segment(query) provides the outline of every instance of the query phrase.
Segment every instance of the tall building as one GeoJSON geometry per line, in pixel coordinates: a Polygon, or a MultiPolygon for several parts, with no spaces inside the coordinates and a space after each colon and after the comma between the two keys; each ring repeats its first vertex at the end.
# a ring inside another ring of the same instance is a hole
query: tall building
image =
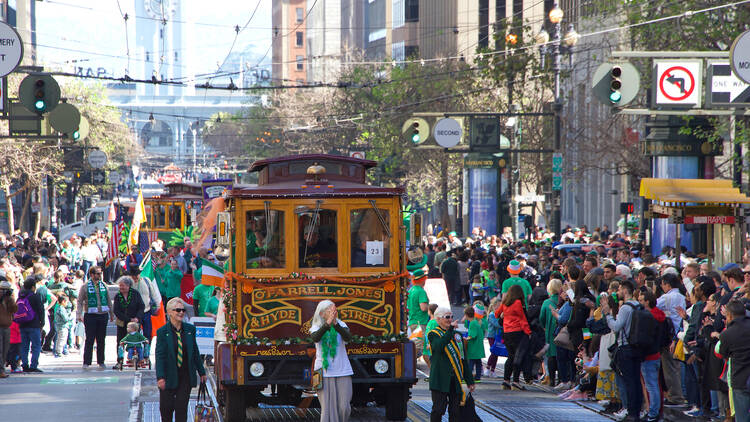
{"type": "MultiPolygon", "coordinates": [[[[308,62],[306,40],[307,24],[309,20],[308,11],[306,7],[306,0],[274,0],[272,11],[272,79],[276,84],[300,83],[307,81],[307,73],[306,68],[308,62]]],[[[323,0],[320,0],[319,3],[327,3],[323,0]]]]}

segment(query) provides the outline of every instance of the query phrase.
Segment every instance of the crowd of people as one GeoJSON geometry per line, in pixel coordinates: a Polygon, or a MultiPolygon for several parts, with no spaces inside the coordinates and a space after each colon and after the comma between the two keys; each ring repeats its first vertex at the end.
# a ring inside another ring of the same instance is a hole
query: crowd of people
{"type": "MultiPolygon", "coordinates": [[[[200,283],[202,258],[212,259],[207,250],[201,249],[194,255],[190,239],[185,239],[182,246],[165,249],[163,241],[157,240],[150,247],[154,271],[151,277],[141,277],[144,256],[135,245],[127,255],[120,253],[107,261],[108,237],[102,231],[84,239],[74,235],[58,244],[55,237],[46,232],[37,238],[23,234],[11,236],[0,234],[0,356],[3,364],[0,368],[0,379],[14,373],[43,371],[39,367],[39,355],[46,352],[57,358],[73,353],[81,353],[83,369],[92,365],[94,346],[98,366],[104,369],[106,328],[111,322],[116,325],[116,338],[118,345],[126,337],[137,332],[150,342],[154,334],[151,319],[173,298],[192,297],[196,316],[217,318],[222,290],[200,283]],[[184,277],[187,273],[193,277],[187,291],[183,292],[184,277]],[[118,285],[116,294],[109,289],[108,285],[118,285]]],[[[140,350],[138,357],[149,360],[148,347],[142,342],[119,350],[116,369],[121,369],[126,348],[140,350]]]]}
{"type": "Polygon", "coordinates": [[[656,257],[645,247],[618,233],[614,234],[605,228],[589,233],[584,229],[566,229],[562,236],[538,237],[536,241],[513,241],[507,237],[484,236],[477,230],[465,242],[452,233],[424,238],[424,269],[415,270],[407,304],[411,332],[425,332],[421,340],[411,335],[431,369],[429,381],[433,396],[433,420],[440,420],[447,408],[452,421],[466,398],[462,383],[472,387],[484,377],[497,377],[498,354],[506,357],[500,387],[509,390],[524,390],[534,383],[553,387],[564,400],[596,400],[618,420],[657,421],[664,416],[665,408],[674,408],[669,413],[720,421],[750,422],[750,342],[745,341],[750,331],[750,265],[732,262],[713,269],[706,256],[666,247],[656,257]],[[451,305],[465,307],[462,317],[431,303],[422,285],[427,276],[444,278],[451,305]],[[445,365],[437,358],[457,354],[465,364],[445,365]],[[463,323],[466,329],[463,338],[454,329],[463,323]],[[485,338],[491,351],[485,362],[485,338]],[[450,351],[451,338],[457,342],[450,351]]]}

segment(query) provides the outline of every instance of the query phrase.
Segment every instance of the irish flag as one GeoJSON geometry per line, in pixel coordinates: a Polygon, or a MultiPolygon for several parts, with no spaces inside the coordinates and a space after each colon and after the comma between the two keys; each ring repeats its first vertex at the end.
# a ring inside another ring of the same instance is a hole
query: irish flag
{"type": "Polygon", "coordinates": [[[201,268],[202,272],[201,277],[201,283],[214,286],[223,287],[224,283],[224,271],[222,267],[206,259],[202,259],[202,264],[201,268]]]}

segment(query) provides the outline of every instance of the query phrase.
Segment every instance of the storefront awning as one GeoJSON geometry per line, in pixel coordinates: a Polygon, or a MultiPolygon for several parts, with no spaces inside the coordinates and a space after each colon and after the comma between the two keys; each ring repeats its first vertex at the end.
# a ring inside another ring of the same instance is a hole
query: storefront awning
{"type": "Polygon", "coordinates": [[[708,204],[731,204],[750,203],[750,198],[740,192],[738,188],[733,187],[732,180],[714,179],[671,179],[643,178],[640,184],[640,196],[662,203],[685,203],[708,204]]]}

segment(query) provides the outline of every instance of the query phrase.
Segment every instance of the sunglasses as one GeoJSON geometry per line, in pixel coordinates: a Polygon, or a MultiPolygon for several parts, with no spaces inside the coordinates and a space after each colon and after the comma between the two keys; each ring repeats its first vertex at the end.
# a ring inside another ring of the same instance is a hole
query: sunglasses
{"type": "Polygon", "coordinates": [[[441,318],[448,319],[452,319],[452,315],[445,315],[441,318]]]}
{"type": "Polygon", "coordinates": [[[102,275],[102,272],[93,272],[92,275],[102,275]]]}
{"type": "Polygon", "coordinates": [[[184,308],[176,308],[172,310],[175,312],[182,313],[183,313],[187,310],[184,308]]]}

